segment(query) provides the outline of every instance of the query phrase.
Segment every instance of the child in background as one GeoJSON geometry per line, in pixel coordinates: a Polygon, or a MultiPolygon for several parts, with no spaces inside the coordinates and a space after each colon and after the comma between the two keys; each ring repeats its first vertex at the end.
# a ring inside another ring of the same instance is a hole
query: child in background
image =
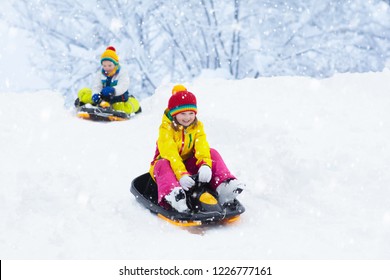
{"type": "Polygon", "coordinates": [[[141,108],[137,99],[133,96],[129,94],[128,89],[130,82],[128,74],[119,64],[119,58],[114,47],[110,46],[102,53],[100,62],[103,68],[97,73],[92,89],[86,88],[81,89],[78,93],[78,98],[75,103],[76,106],[81,106],[85,104],[99,105],[103,101],[109,102],[114,110],[124,112],[128,114],[137,113],[141,112],[141,108]]]}
{"type": "Polygon", "coordinates": [[[159,133],[155,155],[150,167],[150,173],[152,177],[156,182],[158,189],[158,202],[161,204],[168,203],[175,209],[180,212],[184,212],[188,211],[188,207],[186,203],[186,191],[194,187],[195,181],[189,176],[198,173],[198,181],[205,183],[210,183],[210,187],[218,193],[220,203],[224,204],[235,199],[236,196],[242,192],[243,184],[236,180],[235,176],[231,174],[220,155],[216,150],[209,147],[202,122],[197,119],[197,103],[195,95],[187,90],[183,85],[175,85],[172,90],[172,95],[169,100],[168,107],[163,114],[162,123],[159,129],[159,133]]]}

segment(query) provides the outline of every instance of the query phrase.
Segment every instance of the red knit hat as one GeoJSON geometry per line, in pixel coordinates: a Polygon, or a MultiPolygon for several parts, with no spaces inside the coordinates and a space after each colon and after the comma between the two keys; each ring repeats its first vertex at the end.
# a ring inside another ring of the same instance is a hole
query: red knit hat
{"type": "Polygon", "coordinates": [[[180,91],[173,93],[169,100],[168,104],[168,108],[172,117],[182,112],[189,111],[193,111],[196,115],[197,111],[197,103],[195,95],[189,91],[183,90],[184,91],[180,91]]]}

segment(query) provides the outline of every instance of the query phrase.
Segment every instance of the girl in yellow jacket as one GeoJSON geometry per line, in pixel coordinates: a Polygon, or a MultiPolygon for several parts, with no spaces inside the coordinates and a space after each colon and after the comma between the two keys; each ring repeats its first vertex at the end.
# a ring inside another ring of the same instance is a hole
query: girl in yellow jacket
{"type": "Polygon", "coordinates": [[[150,167],[150,173],[152,177],[156,182],[158,187],[158,202],[161,204],[168,203],[175,209],[180,212],[184,212],[188,211],[185,192],[192,188],[196,182],[189,176],[198,173],[199,182],[210,183],[211,188],[217,191],[220,203],[225,203],[234,199],[242,190],[243,184],[239,183],[228,169],[219,153],[215,150],[210,148],[206,138],[202,122],[197,119],[197,103],[195,95],[187,90],[183,85],[176,85],[172,90],[172,95],[169,100],[167,109],[165,110],[159,130],[159,133],[155,155],[150,167]]]}

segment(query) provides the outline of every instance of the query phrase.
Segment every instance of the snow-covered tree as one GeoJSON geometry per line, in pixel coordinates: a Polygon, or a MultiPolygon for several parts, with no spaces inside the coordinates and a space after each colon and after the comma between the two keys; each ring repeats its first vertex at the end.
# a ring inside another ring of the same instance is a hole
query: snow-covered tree
{"type": "Polygon", "coordinates": [[[99,56],[108,45],[115,45],[122,64],[129,68],[132,80],[131,90],[136,96],[150,95],[159,84],[169,81],[177,82],[190,80],[200,74],[203,69],[224,69],[233,78],[286,75],[302,75],[316,77],[327,77],[339,72],[382,71],[390,55],[390,11],[388,1],[370,0],[341,1],[337,0],[294,0],[290,1],[276,0],[169,0],[96,0],[20,0],[13,3],[17,16],[10,19],[14,26],[27,30],[38,44],[39,49],[33,52],[33,63],[55,87],[73,98],[80,87],[89,86],[92,77],[99,67],[99,56]]]}

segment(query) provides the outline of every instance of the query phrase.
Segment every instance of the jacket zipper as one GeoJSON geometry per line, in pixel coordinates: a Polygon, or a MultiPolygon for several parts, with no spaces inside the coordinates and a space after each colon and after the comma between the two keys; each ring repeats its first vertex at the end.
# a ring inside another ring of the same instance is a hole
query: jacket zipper
{"type": "Polygon", "coordinates": [[[185,133],[183,128],[182,133],[182,143],[179,153],[181,155],[183,151],[185,142],[185,133]]]}
{"type": "Polygon", "coordinates": [[[188,147],[189,149],[192,142],[192,134],[189,134],[190,141],[189,142],[188,147]]]}

